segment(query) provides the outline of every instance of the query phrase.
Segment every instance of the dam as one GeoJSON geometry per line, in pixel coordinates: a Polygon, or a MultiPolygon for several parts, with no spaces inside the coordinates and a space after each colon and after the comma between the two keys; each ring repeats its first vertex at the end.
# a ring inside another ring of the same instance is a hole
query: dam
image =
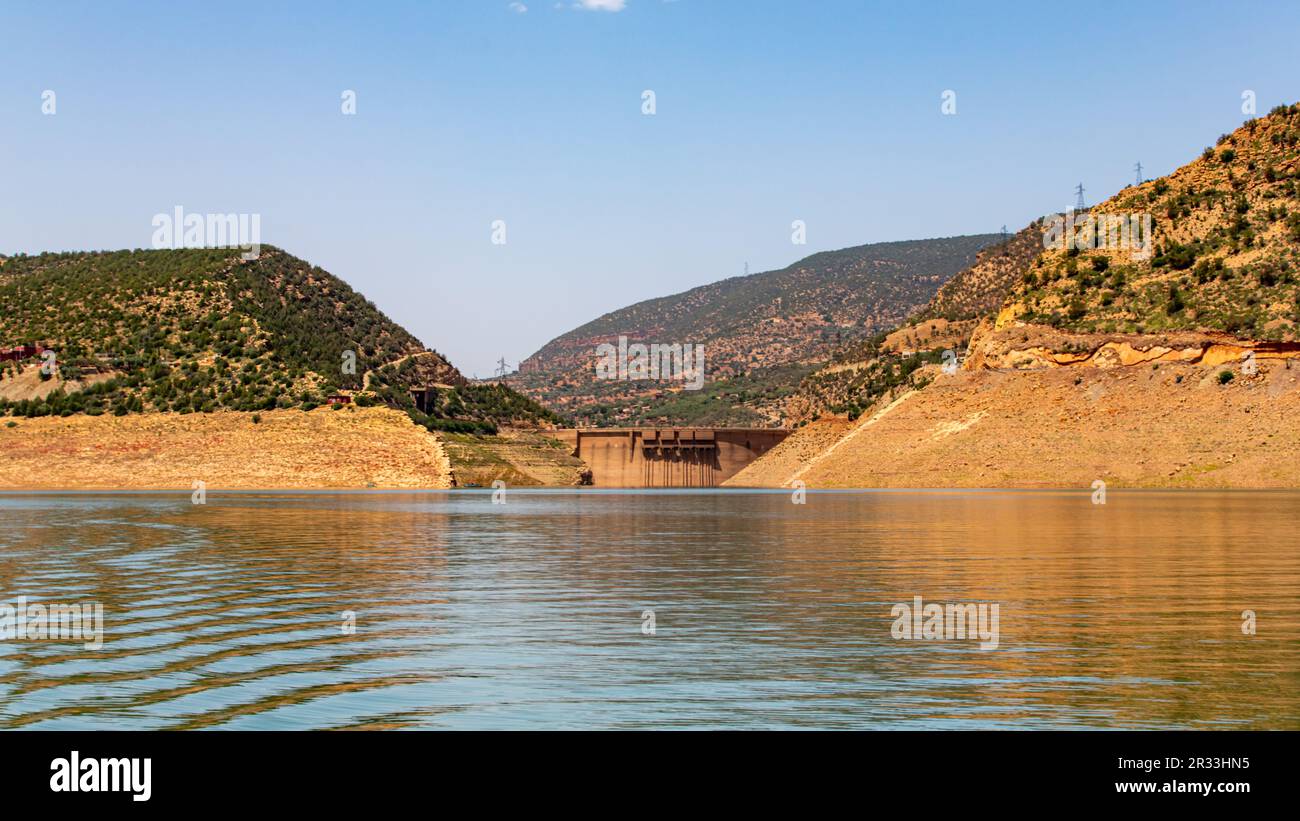
{"type": "Polygon", "coordinates": [[[592,484],[597,487],[626,488],[651,487],[716,487],[786,438],[792,431],[778,428],[643,428],[588,428],[555,430],[549,434],[571,446],[573,454],[583,460],[592,472],[592,484]]]}

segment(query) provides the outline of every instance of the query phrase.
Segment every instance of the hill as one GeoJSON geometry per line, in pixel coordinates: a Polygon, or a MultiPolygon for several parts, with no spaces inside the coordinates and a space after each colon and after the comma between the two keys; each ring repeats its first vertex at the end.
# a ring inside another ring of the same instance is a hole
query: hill
{"type": "Polygon", "coordinates": [[[1235,488],[1300,488],[1300,445],[1293,433],[1300,411],[1300,367],[1268,369],[1255,377],[1220,383],[1215,369],[1163,366],[1125,369],[1064,368],[1023,371],[964,370],[880,403],[846,431],[837,429],[829,438],[818,422],[807,426],[723,484],[746,487],[787,487],[800,480],[809,488],[877,487],[882,488],[1073,488],[1086,509],[1094,480],[1102,480],[1110,487],[1235,488]],[[797,451],[798,461],[782,457],[797,451]]]}
{"type": "Polygon", "coordinates": [[[942,286],[924,307],[912,318],[911,325],[939,319],[952,323],[975,320],[996,312],[1002,305],[1011,289],[1020,283],[1024,273],[1044,249],[1042,234],[1043,220],[1039,218],[998,244],[981,250],[975,263],[957,274],[942,286]]]}
{"type": "Polygon", "coordinates": [[[342,280],[277,248],[265,247],[256,260],[243,261],[237,248],[58,253],[6,257],[0,265],[0,351],[10,351],[0,366],[0,414],[27,417],[175,412],[309,410],[343,394],[360,405],[385,405],[405,411],[429,429],[494,432],[498,424],[556,422],[557,416],[505,387],[472,385],[442,356],[426,347],[342,280]],[[427,413],[416,409],[409,388],[436,386],[427,413]]]}
{"type": "Polygon", "coordinates": [[[1124,486],[1293,487],[1298,484],[1293,422],[1300,413],[1300,313],[1300,196],[1300,105],[1279,107],[1264,118],[1252,120],[1167,177],[1129,187],[1087,212],[1041,226],[1052,247],[1035,256],[992,315],[982,306],[962,367],[954,372],[936,367],[935,350],[883,351],[851,370],[885,375],[866,393],[853,425],[830,437],[825,428],[801,430],[782,444],[785,452],[761,458],[730,484],[781,485],[804,480],[810,487],[1087,486],[1096,479],[1124,486]],[[1114,240],[1120,216],[1131,226],[1150,226],[1114,240]],[[1105,224],[1104,241],[1094,230],[1105,224]]]}
{"type": "Polygon", "coordinates": [[[1002,238],[996,234],[873,244],[815,254],[779,270],[727,279],[674,295],[643,302],[609,313],[557,338],[522,362],[514,383],[519,391],[592,425],[645,423],[743,425],[780,423],[780,402],[794,392],[800,380],[850,340],[868,337],[882,329],[894,327],[929,300],[940,286],[975,260],[977,252],[1002,238]],[[595,365],[598,345],[615,344],[624,336],[630,344],[704,345],[706,378],[700,391],[684,390],[682,381],[597,379],[595,365]]]}
{"type": "Polygon", "coordinates": [[[1045,251],[1013,291],[995,320],[982,330],[972,348],[978,367],[1049,366],[1061,358],[1084,361],[1108,345],[1147,351],[1172,345],[1180,351],[1203,350],[1232,339],[1262,355],[1300,341],[1300,190],[1300,105],[1278,107],[1267,117],[1251,120],[1169,176],[1128,188],[1091,210],[1095,219],[1145,217],[1151,224],[1150,250],[1095,245],[1086,226],[1073,235],[1083,240],[1045,251]]]}
{"type": "Polygon", "coordinates": [[[980,319],[994,315],[1043,249],[1042,220],[1037,220],[999,243],[980,249],[974,263],[947,280],[923,307],[897,328],[847,342],[836,349],[827,365],[805,375],[794,392],[783,400],[782,414],[790,423],[801,424],[830,415],[853,419],[884,396],[916,386],[925,365],[942,363],[945,351],[951,351],[954,356],[965,349],[980,319]]]}

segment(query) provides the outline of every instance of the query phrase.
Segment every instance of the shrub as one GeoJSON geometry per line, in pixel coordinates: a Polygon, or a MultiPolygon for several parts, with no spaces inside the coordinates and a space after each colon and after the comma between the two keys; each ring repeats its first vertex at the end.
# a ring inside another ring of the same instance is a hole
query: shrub
{"type": "Polygon", "coordinates": [[[1169,264],[1174,270],[1185,270],[1192,267],[1196,260],[1196,250],[1193,246],[1176,244],[1167,251],[1167,256],[1169,264]]]}
{"type": "Polygon", "coordinates": [[[1235,374],[1229,370],[1224,370],[1218,373],[1218,382],[1221,384],[1225,384],[1232,381],[1235,377],[1235,374]]]}

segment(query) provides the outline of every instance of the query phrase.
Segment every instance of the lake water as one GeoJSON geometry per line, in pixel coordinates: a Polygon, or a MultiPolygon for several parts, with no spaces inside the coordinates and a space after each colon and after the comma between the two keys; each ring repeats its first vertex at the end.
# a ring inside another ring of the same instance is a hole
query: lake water
{"type": "Polygon", "coordinates": [[[495,505],[490,491],[407,493],[210,493],[202,506],[185,494],[0,495],[0,602],[102,603],[105,642],[98,651],[71,640],[0,639],[0,728],[88,729],[111,728],[1300,728],[1300,493],[1109,492],[1106,505],[1092,505],[1089,492],[907,492],[809,493],[803,505],[784,492],[510,491],[495,505]],[[998,604],[998,647],[986,650],[971,638],[895,639],[892,607],[926,602],[998,604]],[[1242,633],[1246,610],[1254,611],[1254,635],[1242,633]]]}

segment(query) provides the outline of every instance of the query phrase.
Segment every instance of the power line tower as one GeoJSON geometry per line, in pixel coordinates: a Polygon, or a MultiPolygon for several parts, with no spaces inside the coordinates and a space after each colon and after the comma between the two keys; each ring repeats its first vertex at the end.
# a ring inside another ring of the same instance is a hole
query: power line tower
{"type": "Polygon", "coordinates": [[[504,381],[509,370],[506,360],[502,357],[498,362],[494,375],[500,380],[504,381]]]}
{"type": "Polygon", "coordinates": [[[744,264],[744,275],[747,276],[749,275],[749,263],[746,261],[744,264]]]}
{"type": "Polygon", "coordinates": [[[1135,165],[1136,180],[1136,184],[1140,186],[1144,182],[1142,172],[1142,165],[1139,160],[1135,165]]]}
{"type": "Polygon", "coordinates": [[[1075,192],[1077,197],[1076,204],[1076,211],[1081,211],[1085,210],[1084,192],[1085,190],[1081,182],[1076,187],[1075,192]]]}

